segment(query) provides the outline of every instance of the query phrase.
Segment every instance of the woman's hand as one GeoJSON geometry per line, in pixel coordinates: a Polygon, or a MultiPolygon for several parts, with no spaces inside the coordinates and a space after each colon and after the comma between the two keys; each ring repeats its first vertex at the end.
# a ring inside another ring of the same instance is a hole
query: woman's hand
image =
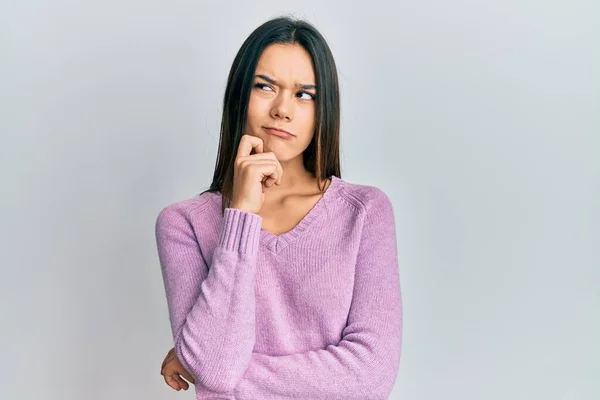
{"type": "Polygon", "coordinates": [[[233,190],[231,202],[231,207],[258,214],[264,201],[264,192],[274,184],[280,185],[283,173],[283,169],[273,152],[263,152],[263,140],[257,137],[246,134],[241,138],[235,161],[233,190]],[[254,150],[255,154],[251,154],[254,150]]]}
{"type": "Polygon", "coordinates": [[[176,391],[183,389],[188,391],[189,385],[182,377],[186,379],[193,384],[195,384],[193,377],[189,373],[181,364],[178,359],[174,347],[167,354],[161,366],[161,375],[163,375],[165,382],[176,391]]]}

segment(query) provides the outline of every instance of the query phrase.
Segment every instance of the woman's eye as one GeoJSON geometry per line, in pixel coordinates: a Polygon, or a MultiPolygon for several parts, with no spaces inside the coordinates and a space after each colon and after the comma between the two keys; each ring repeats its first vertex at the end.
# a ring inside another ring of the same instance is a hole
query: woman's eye
{"type": "Polygon", "coordinates": [[[263,90],[271,90],[271,89],[268,85],[260,83],[258,83],[254,85],[254,87],[263,90]]]}
{"type": "Polygon", "coordinates": [[[307,96],[301,99],[305,100],[314,100],[315,96],[310,93],[306,92],[301,92],[297,93],[301,96],[303,95],[307,96]]]}

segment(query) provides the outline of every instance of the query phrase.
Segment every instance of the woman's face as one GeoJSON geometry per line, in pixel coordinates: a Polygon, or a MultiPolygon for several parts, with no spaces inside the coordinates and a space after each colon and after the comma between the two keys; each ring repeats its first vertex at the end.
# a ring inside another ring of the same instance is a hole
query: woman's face
{"type": "Polygon", "coordinates": [[[272,44],[264,50],[258,62],[249,101],[245,133],[261,138],[264,144],[263,151],[267,152],[273,151],[279,161],[288,161],[302,154],[309,145],[314,134],[316,110],[316,104],[314,98],[316,94],[316,88],[315,75],[310,55],[300,45],[280,44],[272,44]],[[275,128],[289,132],[292,136],[287,139],[276,135],[268,128],[275,128]]]}

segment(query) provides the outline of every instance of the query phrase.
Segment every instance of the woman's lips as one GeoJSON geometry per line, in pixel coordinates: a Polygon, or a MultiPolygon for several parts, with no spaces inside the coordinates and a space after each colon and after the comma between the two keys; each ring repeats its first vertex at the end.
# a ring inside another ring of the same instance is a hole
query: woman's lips
{"type": "Polygon", "coordinates": [[[285,131],[274,128],[266,127],[264,129],[269,133],[282,138],[287,139],[292,139],[294,136],[289,133],[285,131]]]}

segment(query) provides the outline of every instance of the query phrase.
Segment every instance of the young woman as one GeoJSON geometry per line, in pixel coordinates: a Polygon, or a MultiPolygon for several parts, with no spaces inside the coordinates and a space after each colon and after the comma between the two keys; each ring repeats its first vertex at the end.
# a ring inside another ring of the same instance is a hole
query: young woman
{"type": "Polygon", "coordinates": [[[306,21],[278,18],[262,24],[246,39],[234,60],[226,85],[219,148],[212,184],[208,190],[192,198],[167,205],[156,218],[156,237],[174,343],[160,369],[166,383],[177,390],[189,388],[184,378],[195,385],[197,399],[387,399],[396,380],[401,350],[402,312],[394,213],[390,199],[377,187],[346,182],[340,178],[339,153],[340,106],[336,66],[329,47],[316,29],[306,21]]]}

